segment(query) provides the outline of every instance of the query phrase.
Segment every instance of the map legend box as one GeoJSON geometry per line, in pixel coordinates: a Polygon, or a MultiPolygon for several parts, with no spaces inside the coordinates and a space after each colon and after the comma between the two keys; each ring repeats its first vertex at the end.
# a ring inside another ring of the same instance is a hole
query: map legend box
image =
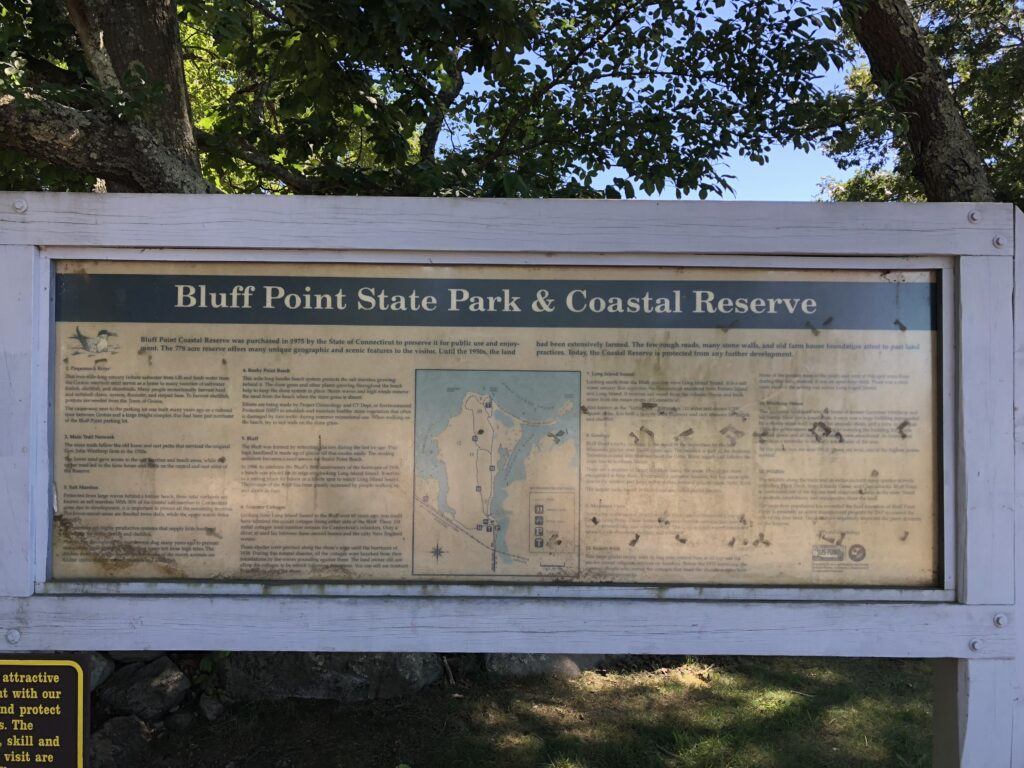
{"type": "Polygon", "coordinates": [[[542,522],[535,522],[533,529],[533,550],[551,555],[576,553],[576,537],[578,513],[576,501],[576,493],[572,490],[536,490],[531,491],[530,500],[535,512],[539,509],[543,512],[542,522]]]}

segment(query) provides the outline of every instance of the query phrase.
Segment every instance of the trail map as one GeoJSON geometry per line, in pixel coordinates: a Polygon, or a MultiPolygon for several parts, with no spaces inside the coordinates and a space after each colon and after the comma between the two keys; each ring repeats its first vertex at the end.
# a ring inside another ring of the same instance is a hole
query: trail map
{"type": "Polygon", "coordinates": [[[576,542],[579,465],[579,372],[420,370],[416,377],[416,415],[415,536],[434,545],[425,560],[420,554],[413,566],[420,573],[457,573],[467,575],[549,573],[574,574],[577,568],[576,542]]]}

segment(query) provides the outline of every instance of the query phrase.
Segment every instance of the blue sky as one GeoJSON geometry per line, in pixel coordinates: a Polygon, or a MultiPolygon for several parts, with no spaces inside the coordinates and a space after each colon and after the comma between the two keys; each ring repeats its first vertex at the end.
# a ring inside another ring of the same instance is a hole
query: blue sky
{"type": "MultiPolygon", "coordinates": [[[[730,181],[735,191],[731,194],[727,193],[722,197],[708,196],[709,200],[717,199],[755,201],[808,201],[822,198],[819,186],[824,176],[842,180],[851,172],[840,170],[833,161],[820,152],[812,151],[808,153],[788,147],[777,147],[770,153],[768,164],[759,165],[743,157],[734,156],[720,167],[736,178],[730,181]]],[[[641,199],[676,199],[674,189],[666,189],[663,193],[649,196],[638,190],[636,195],[641,199]]],[[[609,171],[598,176],[594,186],[601,187],[622,172],[609,171]]],[[[682,198],[697,200],[699,195],[695,191],[682,198]]]]}
{"type": "MultiPolygon", "coordinates": [[[[752,201],[807,201],[822,198],[821,183],[827,176],[841,181],[851,176],[851,171],[843,171],[820,151],[805,152],[788,146],[775,146],[769,154],[769,161],[761,166],[740,155],[732,155],[718,166],[717,171],[736,177],[729,181],[734,191],[725,193],[720,199],[752,201]]],[[[818,86],[825,91],[842,88],[849,66],[840,71],[832,68],[818,70],[818,86]]],[[[597,175],[593,182],[593,187],[600,190],[625,173],[622,168],[613,168],[597,175]]],[[[641,191],[637,182],[633,179],[638,198],[675,200],[675,188],[666,188],[661,194],[647,195],[641,191]]],[[[466,91],[485,88],[481,74],[473,74],[466,78],[466,91]]],[[[683,195],[685,199],[699,200],[698,191],[683,195]]],[[[459,141],[459,131],[448,135],[445,140],[459,141]]],[[[820,6],[830,5],[832,0],[814,0],[820,6]]],[[[716,195],[710,195],[708,199],[719,199],[716,195]]],[[[528,59],[534,54],[526,53],[528,59]]]]}
{"type": "MultiPolygon", "coordinates": [[[[830,177],[841,180],[851,176],[851,171],[844,171],[821,152],[813,151],[808,153],[788,147],[776,147],[770,154],[768,163],[762,166],[735,155],[726,164],[729,173],[737,177],[730,182],[734,189],[734,193],[725,195],[722,199],[747,200],[803,201],[819,199],[822,195],[819,187],[823,178],[830,177]]],[[[842,71],[831,69],[821,71],[819,85],[823,90],[842,89],[849,66],[842,71]]],[[[675,199],[675,190],[669,190],[656,198],[675,199]]],[[[695,192],[685,199],[700,199],[695,192]]]]}
{"type": "MultiPolygon", "coordinates": [[[[720,199],[754,201],[807,201],[821,198],[820,183],[827,176],[841,181],[850,175],[852,171],[843,171],[829,158],[819,151],[806,152],[789,147],[776,146],[769,156],[769,161],[764,165],[759,165],[746,158],[735,155],[729,158],[719,169],[736,177],[730,182],[734,190],[732,194],[727,193],[720,199]]],[[[819,84],[822,89],[829,90],[841,87],[846,73],[832,70],[822,73],[819,84]]],[[[674,189],[666,189],[663,193],[649,196],[653,199],[676,199],[674,189]]],[[[599,187],[604,185],[603,177],[607,175],[609,181],[619,172],[604,173],[594,184],[599,187]]],[[[685,199],[700,199],[695,191],[683,197],[685,199]]],[[[638,198],[649,197],[638,190],[638,198]]],[[[719,199],[712,195],[707,199],[719,199]]]]}
{"type": "MultiPolygon", "coordinates": [[[[842,170],[830,159],[820,152],[814,151],[808,153],[788,147],[777,147],[770,154],[768,163],[762,166],[738,156],[733,157],[727,162],[728,172],[736,177],[731,183],[734,189],[734,195],[726,195],[721,199],[754,200],[787,200],[802,201],[818,199],[821,195],[819,185],[824,177],[832,177],[839,180],[847,178],[851,172],[842,170]]],[[[846,73],[829,70],[822,74],[819,84],[823,89],[828,90],[841,87],[846,73]]],[[[658,198],[675,199],[674,190],[669,190],[658,198]]],[[[686,199],[700,199],[694,192],[686,199]]]]}
{"type": "MultiPolygon", "coordinates": [[[[829,158],[819,151],[806,152],[788,147],[776,146],[770,154],[768,163],[760,165],[737,155],[732,156],[718,168],[736,177],[730,181],[734,191],[724,195],[720,199],[752,201],[807,201],[821,198],[820,185],[825,176],[844,181],[853,172],[842,170],[829,158]]],[[[819,70],[819,87],[825,90],[841,89],[850,66],[841,71],[833,69],[819,70]]],[[[675,200],[675,189],[666,189],[663,193],[648,196],[637,189],[638,198],[664,199],[675,200]]],[[[601,188],[615,176],[623,173],[619,170],[599,175],[593,186],[601,188]]],[[[700,199],[695,191],[683,197],[685,199],[700,199]]],[[[708,199],[719,199],[711,194],[708,199]]]]}
{"type": "MultiPolygon", "coordinates": [[[[842,170],[829,158],[819,151],[806,152],[789,147],[776,146],[770,153],[768,163],[759,165],[744,157],[734,155],[719,166],[719,170],[734,176],[730,183],[734,190],[732,194],[726,193],[721,199],[753,201],[805,201],[818,199],[823,196],[819,188],[824,177],[830,177],[840,180],[847,178],[851,172],[842,170]]],[[[638,198],[675,200],[675,189],[666,189],[663,193],[649,196],[638,190],[638,198]]],[[[620,170],[600,173],[593,185],[599,188],[621,173],[620,170]]],[[[684,199],[699,199],[698,192],[684,195],[684,199]]],[[[707,199],[719,199],[712,195],[707,199]]]]}
{"type": "MultiPolygon", "coordinates": [[[[762,166],[741,157],[732,158],[728,163],[728,172],[736,177],[731,183],[734,189],[734,195],[728,194],[721,199],[754,200],[814,200],[821,196],[819,185],[824,177],[829,176],[839,179],[845,178],[849,172],[840,170],[833,161],[821,153],[813,151],[808,153],[788,147],[779,147],[771,152],[768,163],[762,166]]],[[[660,197],[674,200],[674,190],[660,197]]],[[[698,199],[697,193],[684,196],[688,199],[698,199]]]]}

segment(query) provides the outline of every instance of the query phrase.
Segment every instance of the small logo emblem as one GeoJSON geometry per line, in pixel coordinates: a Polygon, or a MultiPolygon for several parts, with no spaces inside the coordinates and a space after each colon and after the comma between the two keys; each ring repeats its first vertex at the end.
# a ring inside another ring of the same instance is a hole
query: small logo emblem
{"type": "Polygon", "coordinates": [[[850,560],[854,562],[859,562],[865,559],[866,555],[866,549],[863,545],[855,544],[849,547],[848,555],[850,560]]]}
{"type": "Polygon", "coordinates": [[[816,545],[812,547],[812,561],[837,562],[844,560],[844,550],[842,546],[828,545],[816,545]]]}

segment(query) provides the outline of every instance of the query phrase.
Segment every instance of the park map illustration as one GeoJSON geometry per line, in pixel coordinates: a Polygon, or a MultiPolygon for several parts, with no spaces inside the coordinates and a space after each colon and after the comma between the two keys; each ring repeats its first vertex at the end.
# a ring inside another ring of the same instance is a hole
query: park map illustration
{"type": "Polygon", "coordinates": [[[576,372],[418,370],[416,377],[416,415],[414,513],[414,573],[423,575],[452,576],[570,578],[578,573],[580,373],[576,372]]]}

